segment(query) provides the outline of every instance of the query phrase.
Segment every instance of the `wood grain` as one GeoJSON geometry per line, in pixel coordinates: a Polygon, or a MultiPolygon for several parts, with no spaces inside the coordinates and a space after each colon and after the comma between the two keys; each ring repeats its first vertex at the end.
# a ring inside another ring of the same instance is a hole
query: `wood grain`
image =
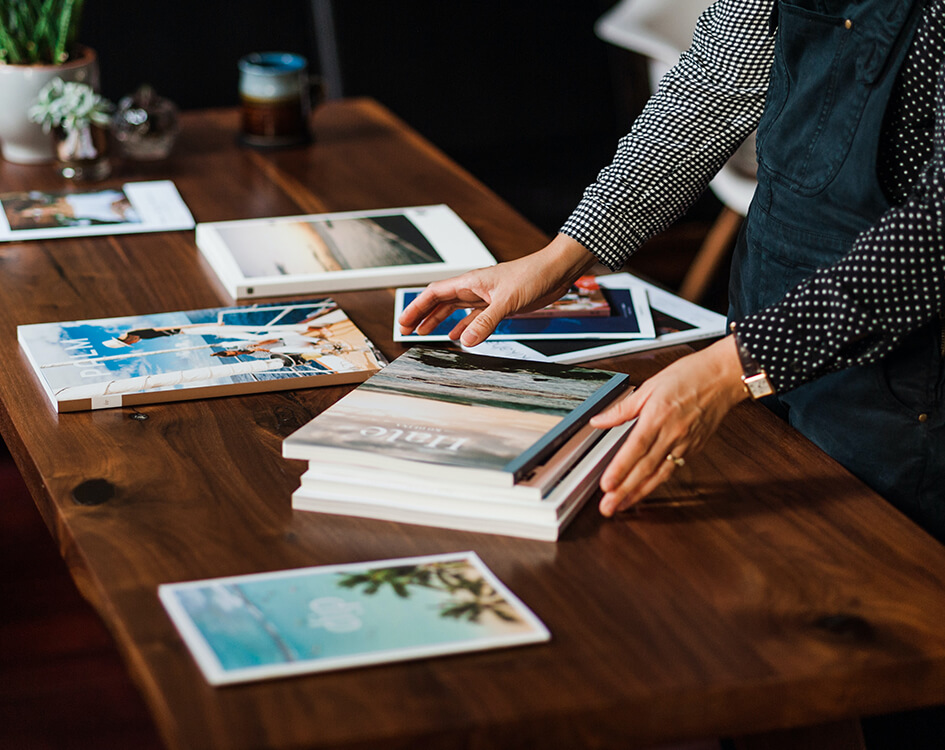
{"type": "MultiPolygon", "coordinates": [[[[231,303],[194,247],[192,232],[0,244],[0,333],[8,354],[0,375],[0,429],[82,593],[107,622],[169,748],[322,748],[631,747],[681,739],[752,734],[945,701],[945,550],[805,440],[754,403],[736,408],[702,456],[693,459],[642,509],[607,522],[588,506],[556,544],[305,513],[289,507],[303,465],[280,458],[281,440],[351,388],[336,387],[61,415],[53,414],[15,343],[18,324],[214,306],[231,303]],[[215,689],[206,685],[158,602],[155,589],[162,582],[471,549],[546,622],[554,637],[549,644],[215,689]]],[[[497,257],[505,260],[535,249],[547,239],[542,234],[374,101],[330,102],[316,111],[313,147],[263,153],[236,148],[236,112],[187,113],[179,149],[166,164],[125,166],[112,180],[173,178],[198,221],[446,202],[465,219],[497,257]]],[[[392,341],[392,292],[382,290],[336,295],[339,302],[390,358],[404,350],[392,341]]],[[[678,347],[602,362],[640,381],[689,350],[678,347]]],[[[51,171],[2,163],[0,177],[6,190],[63,185],[51,171]]]]}

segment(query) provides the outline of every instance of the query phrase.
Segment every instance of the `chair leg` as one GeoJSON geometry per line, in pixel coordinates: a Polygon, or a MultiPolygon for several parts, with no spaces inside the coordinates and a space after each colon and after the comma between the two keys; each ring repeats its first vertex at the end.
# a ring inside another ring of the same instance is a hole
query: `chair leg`
{"type": "Polygon", "coordinates": [[[681,284],[679,296],[691,302],[699,302],[705,293],[722,260],[729,251],[743,219],[741,215],[728,207],[724,206],[703,242],[681,284]]]}

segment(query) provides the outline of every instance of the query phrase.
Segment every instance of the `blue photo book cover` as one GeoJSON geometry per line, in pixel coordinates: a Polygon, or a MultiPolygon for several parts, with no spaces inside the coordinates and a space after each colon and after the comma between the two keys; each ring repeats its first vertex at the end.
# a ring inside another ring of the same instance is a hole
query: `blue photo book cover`
{"type": "MultiPolygon", "coordinates": [[[[601,291],[606,300],[609,315],[559,314],[538,315],[539,311],[523,316],[514,316],[502,319],[487,341],[574,340],[618,339],[625,340],[654,339],[656,333],[646,291],[640,287],[612,288],[601,287],[601,291]]],[[[449,341],[449,332],[469,313],[466,309],[456,310],[428,334],[402,334],[396,322],[405,308],[422,292],[423,288],[411,287],[396,289],[393,340],[400,342],[419,343],[449,341]]]]}
{"type": "Polygon", "coordinates": [[[362,382],[387,363],[382,354],[330,297],[290,303],[250,305],[67,322],[19,325],[18,340],[54,407],[60,412],[347,383],[362,382]]]}
{"type": "Polygon", "coordinates": [[[210,685],[220,685],[548,641],[551,635],[535,615],[502,584],[472,551],[449,554],[309,568],[162,585],[158,589],[159,598],[210,685]]]}

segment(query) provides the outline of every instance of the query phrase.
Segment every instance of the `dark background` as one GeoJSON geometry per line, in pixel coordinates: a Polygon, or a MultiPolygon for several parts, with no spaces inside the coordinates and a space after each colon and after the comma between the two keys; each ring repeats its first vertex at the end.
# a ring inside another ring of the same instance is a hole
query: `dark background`
{"type": "MultiPolygon", "coordinates": [[[[596,38],[593,23],[615,0],[336,0],[332,5],[342,84],[328,95],[369,96],[383,103],[549,234],[555,231],[578,202],[584,188],[612,156],[618,138],[623,135],[648,94],[643,60],[596,38]]],[[[312,0],[164,0],[157,2],[118,0],[87,0],[80,39],[99,52],[103,93],[114,102],[146,81],[185,110],[237,104],[237,59],[248,52],[274,50],[305,54],[315,74],[321,71],[312,0]]],[[[718,208],[709,197],[694,209],[696,220],[712,214],[718,208]]]]}

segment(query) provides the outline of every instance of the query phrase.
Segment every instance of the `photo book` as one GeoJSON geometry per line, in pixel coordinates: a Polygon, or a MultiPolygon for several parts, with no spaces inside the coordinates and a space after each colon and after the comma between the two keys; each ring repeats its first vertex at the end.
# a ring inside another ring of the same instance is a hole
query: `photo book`
{"type": "Polygon", "coordinates": [[[414,347],[282,441],[285,458],[401,472],[449,483],[467,482],[508,488],[514,486],[585,427],[590,418],[627,390],[629,376],[602,370],[479,356],[455,350],[414,347]]]}
{"type": "Polygon", "coordinates": [[[612,309],[607,297],[594,276],[581,276],[572,284],[568,291],[557,300],[537,310],[515,314],[516,318],[575,317],[588,316],[608,316],[612,314],[612,309]]]}
{"type": "Polygon", "coordinates": [[[545,642],[552,636],[542,622],[496,577],[473,551],[315,567],[160,585],[159,598],[208,683],[221,685],[545,642]]]}
{"type": "Polygon", "coordinates": [[[688,301],[657,286],[644,281],[628,273],[598,276],[598,283],[609,292],[634,289],[645,292],[655,331],[655,337],[646,339],[595,338],[529,340],[522,342],[492,338],[466,351],[484,355],[563,364],[578,364],[657,348],[722,337],[727,333],[725,316],[688,301]]]}
{"type": "Polygon", "coordinates": [[[495,264],[495,259],[467,224],[446,205],[426,206],[207,223],[197,224],[195,242],[229,294],[236,299],[282,295],[329,293],[412,284],[423,284],[477,268],[495,264]]]}
{"type": "Polygon", "coordinates": [[[36,191],[0,193],[0,241],[16,241],[84,236],[109,235],[192,229],[196,225],[192,216],[172,181],[129,182],[119,187],[80,191],[36,191]]]}
{"type": "MultiPolygon", "coordinates": [[[[600,285],[609,315],[571,315],[552,313],[555,303],[540,310],[550,312],[546,315],[530,314],[510,316],[499,322],[489,341],[498,341],[632,339],[652,340],[656,335],[646,290],[639,286],[611,287],[600,285]]],[[[399,342],[425,343],[430,342],[449,342],[449,332],[468,314],[469,310],[456,310],[428,334],[402,334],[397,323],[401,313],[424,289],[423,288],[397,288],[395,301],[393,340],[399,342]]]]}
{"type": "MultiPolygon", "coordinates": [[[[395,493],[398,488],[407,487],[412,491],[452,498],[482,498],[483,485],[471,482],[451,482],[433,477],[420,475],[417,471],[401,470],[382,469],[372,464],[372,455],[365,452],[362,463],[339,463],[310,460],[305,475],[310,479],[316,478],[326,486],[330,484],[360,485],[384,489],[386,495],[395,493]]],[[[508,486],[486,485],[489,497],[503,502],[522,503],[532,507],[549,493],[578,460],[588,452],[601,437],[601,432],[587,423],[559,448],[538,463],[513,484],[508,486]]]]}
{"type": "Polygon", "coordinates": [[[362,382],[386,364],[385,358],[331,298],[321,298],[284,304],[261,304],[79,321],[22,325],[17,328],[20,345],[56,411],[64,412],[259,392],[362,382]]]}
{"type": "Polygon", "coordinates": [[[632,427],[632,422],[604,431],[595,431],[594,439],[579,454],[562,457],[562,471],[547,488],[547,493],[540,497],[517,496],[463,483],[437,485],[417,481],[405,474],[397,476],[389,471],[379,476],[371,472],[339,472],[336,467],[311,462],[292,498],[293,509],[469,531],[507,535],[545,541],[556,541],[581,508],[597,491],[600,477],[632,427]]]}

